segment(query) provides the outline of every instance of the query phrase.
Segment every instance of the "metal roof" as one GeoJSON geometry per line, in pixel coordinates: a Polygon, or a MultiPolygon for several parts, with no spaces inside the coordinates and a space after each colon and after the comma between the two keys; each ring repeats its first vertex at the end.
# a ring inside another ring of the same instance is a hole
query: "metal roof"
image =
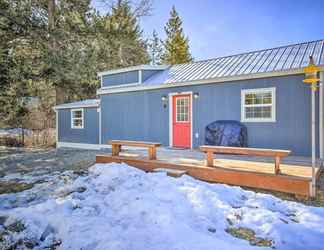
{"type": "Polygon", "coordinates": [[[55,110],[60,109],[69,109],[74,108],[91,107],[98,107],[100,103],[100,100],[98,99],[86,99],[86,100],[69,103],[66,103],[54,106],[54,108],[55,110]]]}
{"type": "Polygon", "coordinates": [[[313,56],[314,62],[318,65],[324,65],[324,54],[323,49],[324,40],[319,40],[315,41],[307,42],[302,43],[262,50],[233,55],[206,60],[183,64],[174,65],[156,74],[155,74],[144,82],[145,85],[152,85],[172,83],[186,82],[225,77],[229,77],[252,74],[285,71],[302,68],[308,65],[309,61],[309,56],[313,56]]]}

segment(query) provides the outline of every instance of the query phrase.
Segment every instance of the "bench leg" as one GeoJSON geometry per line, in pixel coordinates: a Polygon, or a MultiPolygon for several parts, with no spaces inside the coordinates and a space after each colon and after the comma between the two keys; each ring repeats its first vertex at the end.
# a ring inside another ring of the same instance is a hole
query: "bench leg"
{"type": "Polygon", "coordinates": [[[149,149],[148,147],[148,152],[149,160],[156,160],[156,148],[154,147],[150,147],[149,149]]]}
{"type": "Polygon", "coordinates": [[[121,148],[121,146],[119,145],[112,145],[112,156],[118,156],[120,152],[121,148]]]}
{"type": "Polygon", "coordinates": [[[277,156],[275,158],[275,173],[276,175],[280,173],[280,164],[281,158],[277,156]]]}
{"type": "Polygon", "coordinates": [[[214,166],[214,159],[213,152],[207,152],[207,159],[206,157],[207,162],[207,166],[211,167],[214,166]]]}

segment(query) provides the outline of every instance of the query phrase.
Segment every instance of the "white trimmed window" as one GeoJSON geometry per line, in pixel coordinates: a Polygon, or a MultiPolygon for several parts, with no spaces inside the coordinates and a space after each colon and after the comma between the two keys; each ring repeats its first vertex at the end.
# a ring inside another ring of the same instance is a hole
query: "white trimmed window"
{"type": "Polygon", "coordinates": [[[241,90],[241,122],[276,122],[275,113],[275,88],[274,88],[250,89],[241,90]]]}
{"type": "Polygon", "coordinates": [[[78,129],[83,129],[84,125],[84,118],[83,120],[84,114],[83,109],[72,109],[71,112],[71,128],[78,129]]]}
{"type": "Polygon", "coordinates": [[[190,103],[189,96],[184,96],[182,97],[176,97],[176,122],[189,122],[189,113],[190,103]]]}

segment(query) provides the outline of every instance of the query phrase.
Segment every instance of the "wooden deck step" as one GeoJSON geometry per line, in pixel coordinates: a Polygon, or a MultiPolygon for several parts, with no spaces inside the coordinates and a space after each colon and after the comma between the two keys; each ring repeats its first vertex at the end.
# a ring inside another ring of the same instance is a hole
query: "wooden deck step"
{"type": "Polygon", "coordinates": [[[177,178],[182,176],[183,175],[187,173],[187,171],[183,170],[172,169],[168,168],[156,168],[152,171],[155,172],[166,172],[168,176],[177,178]]]}

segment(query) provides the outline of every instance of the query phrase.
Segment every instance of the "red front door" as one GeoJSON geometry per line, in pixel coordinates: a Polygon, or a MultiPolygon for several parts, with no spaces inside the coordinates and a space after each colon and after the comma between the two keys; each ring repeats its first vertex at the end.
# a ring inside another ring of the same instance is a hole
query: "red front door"
{"type": "Polygon", "coordinates": [[[191,98],[190,94],[185,94],[181,95],[177,95],[173,96],[172,103],[173,110],[172,114],[173,120],[172,129],[173,133],[172,137],[173,141],[173,147],[190,148],[191,146],[191,98]]]}

